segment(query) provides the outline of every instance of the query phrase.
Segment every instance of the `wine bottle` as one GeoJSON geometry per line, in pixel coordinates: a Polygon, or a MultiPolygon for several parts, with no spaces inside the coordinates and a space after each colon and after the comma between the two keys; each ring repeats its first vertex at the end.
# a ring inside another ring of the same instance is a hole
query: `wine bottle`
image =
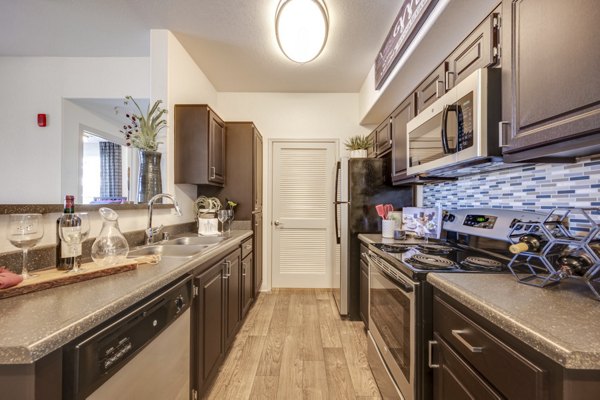
{"type": "Polygon", "coordinates": [[[587,271],[594,265],[594,262],[588,254],[582,251],[575,251],[575,252],[564,255],[558,258],[556,265],[562,277],[577,276],[584,276],[587,271]]]}
{"type": "Polygon", "coordinates": [[[68,245],[61,240],[59,231],[61,219],[66,218],[67,220],[66,228],[64,228],[65,224],[63,224],[63,229],[69,229],[68,227],[76,228],[81,225],[81,221],[78,217],[74,215],[74,205],[75,197],[72,195],[66,195],[65,199],[63,215],[60,216],[57,220],[57,226],[56,231],[57,239],[56,268],[59,270],[72,270],[78,261],[78,256],[81,255],[81,245],[76,246],[68,245]]]}
{"type": "Polygon", "coordinates": [[[537,252],[541,250],[545,245],[547,241],[544,237],[534,234],[529,233],[519,237],[519,243],[514,244],[509,247],[509,251],[514,254],[518,254],[524,252],[537,252]]]}

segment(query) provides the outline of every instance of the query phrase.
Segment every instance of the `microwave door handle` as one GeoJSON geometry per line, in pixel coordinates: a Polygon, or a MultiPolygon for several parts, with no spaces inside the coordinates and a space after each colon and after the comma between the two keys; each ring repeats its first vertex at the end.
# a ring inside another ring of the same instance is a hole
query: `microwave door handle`
{"type": "Polygon", "coordinates": [[[447,154],[449,153],[449,149],[447,135],[447,125],[449,106],[445,105],[443,109],[442,118],[441,140],[442,142],[443,154],[447,154]]]}
{"type": "Polygon", "coordinates": [[[455,106],[456,110],[455,110],[457,117],[457,141],[456,150],[457,152],[464,149],[462,147],[464,132],[464,124],[463,117],[462,108],[460,104],[456,104],[455,106]]]}
{"type": "Polygon", "coordinates": [[[442,118],[442,126],[441,135],[442,143],[444,154],[451,154],[456,152],[456,147],[452,149],[449,147],[447,130],[448,116],[449,112],[454,112],[458,114],[458,105],[454,104],[444,106],[442,118]]]}

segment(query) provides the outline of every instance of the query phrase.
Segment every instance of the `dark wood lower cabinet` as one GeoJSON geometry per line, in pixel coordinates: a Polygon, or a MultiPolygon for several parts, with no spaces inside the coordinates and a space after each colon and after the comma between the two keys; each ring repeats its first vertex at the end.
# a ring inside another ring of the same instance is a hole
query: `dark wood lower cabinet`
{"type": "Polygon", "coordinates": [[[360,316],[366,327],[368,328],[369,314],[369,270],[368,265],[361,257],[360,264],[360,306],[359,308],[360,316]]]}
{"type": "Polygon", "coordinates": [[[241,320],[241,292],[242,288],[241,283],[241,251],[237,250],[225,258],[225,262],[226,274],[224,278],[225,286],[226,322],[226,326],[225,330],[226,334],[225,342],[227,348],[231,344],[239,327],[241,320]]]}
{"type": "Polygon", "coordinates": [[[201,394],[217,371],[225,354],[224,338],[225,318],[225,287],[224,283],[226,274],[225,262],[221,261],[210,268],[195,279],[194,284],[197,289],[197,295],[193,307],[194,332],[195,331],[194,339],[195,367],[195,386],[201,394]]]}
{"type": "Polygon", "coordinates": [[[242,260],[241,268],[242,280],[242,318],[244,318],[253,302],[254,298],[254,281],[253,283],[254,258],[252,252],[242,260]]]}
{"type": "Polygon", "coordinates": [[[472,368],[455,353],[447,343],[436,334],[434,336],[435,342],[438,347],[438,353],[437,368],[434,369],[433,377],[434,387],[434,399],[439,400],[445,400],[450,399],[454,400],[471,399],[483,400],[490,399],[503,399],[496,391],[480,378],[476,371],[472,368]]]}
{"type": "Polygon", "coordinates": [[[195,290],[195,297],[192,310],[193,316],[192,337],[194,342],[192,348],[193,354],[192,359],[193,367],[192,390],[196,391],[200,397],[204,394],[214,379],[246,315],[254,301],[253,252],[244,252],[245,256],[242,261],[242,246],[224,257],[208,269],[204,269],[194,280],[195,290]]]}
{"type": "Polygon", "coordinates": [[[434,380],[434,400],[487,399],[536,400],[596,400],[600,391],[600,371],[567,369],[492,323],[461,304],[455,299],[436,289],[433,300],[433,340],[429,344],[430,351],[429,358],[434,380]]]}

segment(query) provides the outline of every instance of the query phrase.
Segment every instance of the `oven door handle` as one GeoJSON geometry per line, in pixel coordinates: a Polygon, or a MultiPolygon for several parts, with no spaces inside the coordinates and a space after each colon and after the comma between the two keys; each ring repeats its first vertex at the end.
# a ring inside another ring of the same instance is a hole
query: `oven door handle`
{"type": "Polygon", "coordinates": [[[399,276],[395,276],[386,271],[386,267],[379,261],[379,257],[375,256],[371,254],[365,254],[370,263],[372,263],[377,269],[377,270],[396,285],[404,292],[408,294],[414,292],[414,286],[407,282],[399,276]]]}

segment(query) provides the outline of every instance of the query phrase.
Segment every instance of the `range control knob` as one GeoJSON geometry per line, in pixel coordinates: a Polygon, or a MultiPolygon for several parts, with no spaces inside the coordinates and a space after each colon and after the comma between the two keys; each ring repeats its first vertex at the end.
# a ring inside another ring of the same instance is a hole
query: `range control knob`
{"type": "Polygon", "coordinates": [[[174,300],[176,308],[176,313],[179,313],[185,306],[185,301],[182,295],[180,295],[174,300]]]}

